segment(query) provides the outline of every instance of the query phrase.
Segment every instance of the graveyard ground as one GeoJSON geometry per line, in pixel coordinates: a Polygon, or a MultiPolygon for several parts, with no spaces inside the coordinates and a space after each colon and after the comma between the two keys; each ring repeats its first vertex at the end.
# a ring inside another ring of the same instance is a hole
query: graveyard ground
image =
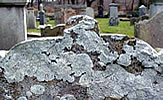
{"type": "MultiPolygon", "coordinates": [[[[130,36],[134,36],[134,26],[130,26],[130,22],[128,21],[120,21],[120,24],[117,26],[108,26],[108,18],[96,18],[96,19],[99,23],[99,25],[101,33],[113,33],[124,34],[130,36]]],[[[33,32],[40,33],[40,30],[36,29],[31,29],[27,31],[29,32],[33,32]]],[[[49,20],[47,23],[52,25],[53,27],[54,25],[54,20],[49,20]]],[[[39,26],[39,22],[37,20],[37,26],[39,26]]]]}

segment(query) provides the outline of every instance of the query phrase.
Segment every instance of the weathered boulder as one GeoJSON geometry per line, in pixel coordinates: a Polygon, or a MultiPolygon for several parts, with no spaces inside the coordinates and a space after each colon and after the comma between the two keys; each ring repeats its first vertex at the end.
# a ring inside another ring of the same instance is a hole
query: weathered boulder
{"type": "Polygon", "coordinates": [[[162,53],[157,53],[150,45],[143,41],[138,39],[133,38],[123,35],[104,35],[100,36],[99,33],[98,22],[92,18],[87,16],[81,16],[77,15],[79,16],[74,16],[69,19],[66,25],[66,29],[64,31],[64,37],[58,37],[53,39],[39,40],[28,41],[23,43],[18,44],[11,49],[4,59],[3,58],[0,64],[2,71],[0,74],[0,99],[4,99],[33,100],[117,100],[121,99],[122,100],[163,100],[163,84],[162,71],[163,61],[161,58],[162,53]]]}
{"type": "Polygon", "coordinates": [[[162,48],[163,46],[163,38],[162,36],[163,30],[162,26],[163,28],[163,12],[160,12],[160,13],[154,16],[150,19],[148,20],[140,21],[140,22],[135,24],[135,36],[147,42],[152,46],[155,48],[162,48]]]}

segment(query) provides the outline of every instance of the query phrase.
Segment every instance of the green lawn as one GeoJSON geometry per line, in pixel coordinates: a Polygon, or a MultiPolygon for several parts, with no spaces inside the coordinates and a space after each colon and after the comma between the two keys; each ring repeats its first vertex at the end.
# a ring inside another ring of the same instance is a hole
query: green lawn
{"type": "Polygon", "coordinates": [[[120,24],[117,26],[110,26],[108,25],[109,19],[110,18],[97,18],[95,19],[99,22],[100,32],[103,33],[114,33],[123,34],[131,36],[134,36],[134,26],[130,26],[130,22],[128,21],[120,21],[120,24]]]}
{"type": "MultiPolygon", "coordinates": [[[[117,26],[109,26],[108,23],[109,19],[107,18],[97,18],[95,19],[99,22],[100,32],[103,33],[114,33],[123,34],[131,36],[134,36],[134,26],[130,26],[130,22],[128,21],[120,21],[120,24],[117,26]]],[[[51,20],[46,23],[53,25],[51,26],[55,26],[54,20],[51,20]]],[[[40,32],[40,30],[34,29],[30,29],[32,30],[28,30],[28,32],[40,32]]],[[[37,26],[39,26],[39,22],[37,20],[37,26]]]]}

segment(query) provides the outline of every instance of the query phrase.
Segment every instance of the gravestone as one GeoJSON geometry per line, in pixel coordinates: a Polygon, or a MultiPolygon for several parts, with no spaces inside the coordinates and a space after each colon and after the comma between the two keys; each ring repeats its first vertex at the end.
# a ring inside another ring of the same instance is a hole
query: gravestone
{"type": "Polygon", "coordinates": [[[110,26],[114,26],[119,25],[118,12],[118,5],[116,3],[112,3],[109,5],[110,9],[110,15],[109,24],[110,26]]]}
{"type": "Polygon", "coordinates": [[[0,0],[0,47],[1,51],[2,49],[6,50],[11,48],[14,45],[22,41],[26,40],[27,36],[26,21],[25,6],[28,1],[29,0],[0,0]]]}
{"type": "Polygon", "coordinates": [[[43,9],[43,4],[40,4],[40,10],[39,15],[40,21],[40,25],[44,25],[45,23],[45,11],[43,9]]]}
{"type": "Polygon", "coordinates": [[[99,6],[98,9],[98,17],[102,18],[103,16],[103,6],[99,6]]]}
{"type": "Polygon", "coordinates": [[[146,15],[147,12],[147,8],[143,5],[142,4],[139,8],[139,17],[142,16],[146,15]]]}
{"type": "Polygon", "coordinates": [[[86,15],[87,15],[93,18],[95,17],[94,10],[93,8],[89,7],[87,7],[86,10],[86,15]]]}
{"type": "Polygon", "coordinates": [[[163,11],[163,1],[158,1],[150,5],[150,17],[152,17],[157,14],[163,11]]]}
{"type": "Polygon", "coordinates": [[[27,29],[35,29],[37,27],[36,24],[36,16],[34,14],[34,10],[32,9],[28,9],[26,13],[27,17],[27,29]]]}
{"type": "Polygon", "coordinates": [[[139,38],[144,40],[153,46],[153,47],[158,48],[163,48],[163,36],[162,38],[163,32],[163,12],[161,12],[150,19],[148,20],[140,21],[140,22],[135,24],[135,36],[139,38]]]}

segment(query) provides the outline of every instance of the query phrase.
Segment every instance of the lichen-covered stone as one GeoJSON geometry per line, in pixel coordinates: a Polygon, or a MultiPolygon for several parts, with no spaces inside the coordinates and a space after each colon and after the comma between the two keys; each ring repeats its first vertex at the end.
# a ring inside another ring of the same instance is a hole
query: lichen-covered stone
{"type": "Polygon", "coordinates": [[[31,85],[30,91],[35,94],[38,95],[40,95],[44,93],[45,91],[45,87],[41,85],[33,85],[32,87],[31,85]]]}
{"type": "Polygon", "coordinates": [[[28,41],[15,45],[3,59],[0,63],[0,67],[2,70],[0,73],[0,99],[8,99],[9,97],[12,99],[16,99],[23,96],[30,100],[66,100],[110,100],[114,99],[131,100],[162,100],[163,88],[162,76],[163,70],[163,60],[162,53],[158,52],[145,42],[141,40],[123,35],[114,34],[100,35],[99,34],[98,22],[91,17],[78,15],[70,18],[67,23],[64,32],[64,37],[54,38],[53,39],[35,40],[28,41]]]}
{"type": "Polygon", "coordinates": [[[59,99],[62,100],[76,100],[76,99],[73,95],[67,94],[63,96],[59,99]]]}
{"type": "Polygon", "coordinates": [[[20,97],[16,100],[27,100],[27,98],[25,97],[20,97]]]}

